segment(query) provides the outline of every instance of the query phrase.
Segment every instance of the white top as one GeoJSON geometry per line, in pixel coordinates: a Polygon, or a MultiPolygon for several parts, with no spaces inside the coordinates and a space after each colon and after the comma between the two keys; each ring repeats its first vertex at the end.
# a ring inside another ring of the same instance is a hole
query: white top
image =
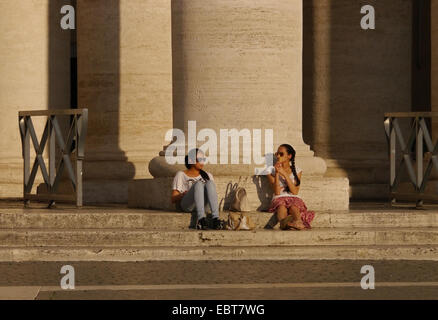
{"type": "MultiPolygon", "coordinates": [[[[292,194],[290,191],[285,191],[287,187],[287,181],[280,175],[279,177],[280,193],[279,195],[275,195],[273,196],[273,200],[280,197],[299,197],[300,196],[292,194]]],[[[290,175],[290,177],[293,183],[295,183],[295,178],[292,172],[290,175]]],[[[271,175],[274,176],[275,176],[275,168],[273,167],[271,167],[271,175]]],[[[302,170],[300,168],[296,167],[296,172],[298,176],[302,170]]]]}
{"type": "MultiPolygon", "coordinates": [[[[173,190],[177,190],[181,193],[183,193],[189,190],[195,182],[199,181],[206,182],[202,177],[201,175],[200,175],[196,177],[190,177],[182,171],[178,171],[174,178],[173,182],[172,187],[173,190]]],[[[213,175],[207,172],[209,176],[211,181],[214,181],[213,176],[213,175]]]]}

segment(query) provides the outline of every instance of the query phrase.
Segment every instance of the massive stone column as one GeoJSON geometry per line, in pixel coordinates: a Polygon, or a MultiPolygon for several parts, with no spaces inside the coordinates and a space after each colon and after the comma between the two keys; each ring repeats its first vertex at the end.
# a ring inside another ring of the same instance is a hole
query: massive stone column
{"type": "Polygon", "coordinates": [[[316,155],[325,159],[328,167],[326,176],[335,177],[348,176],[351,186],[351,197],[358,199],[387,199],[389,175],[387,143],[383,128],[383,113],[388,112],[411,112],[412,1],[389,0],[385,1],[371,0],[366,2],[355,0],[305,0],[304,59],[304,139],[314,147],[316,155]],[[360,10],[365,3],[374,6],[376,17],[376,30],[362,30],[360,26],[361,17],[360,10]]]}
{"type": "Polygon", "coordinates": [[[134,178],[150,177],[148,170],[148,162],[164,144],[164,134],[172,125],[171,13],[170,0],[100,0],[94,1],[78,0],[77,14],[78,18],[78,100],[79,108],[89,108],[89,127],[87,139],[84,172],[85,202],[127,202],[128,182],[134,178]]]}
{"type": "MultiPolygon", "coordinates": [[[[0,123],[0,198],[16,198],[22,196],[23,182],[21,143],[18,126],[18,111],[33,110],[42,110],[56,108],[69,108],[70,102],[70,32],[62,30],[60,26],[60,8],[71,1],[59,0],[40,0],[38,1],[0,1],[0,70],[0,108],[1,112],[0,123]]],[[[35,120],[35,125],[37,133],[41,134],[43,118],[41,121],[35,120]]],[[[35,187],[42,181],[41,176],[37,176],[35,187]]],[[[35,154],[31,147],[31,155],[35,154]]]]}
{"type": "MultiPolygon", "coordinates": [[[[431,0],[431,110],[438,113],[438,0],[431,0]]],[[[435,118],[433,122],[433,127],[432,131],[433,135],[433,140],[436,142],[438,138],[438,118],[435,118]]]]}
{"type": "MultiPolygon", "coordinates": [[[[173,111],[174,127],[184,130],[188,139],[188,121],[196,121],[197,131],[207,128],[212,129],[216,132],[218,140],[218,153],[228,151],[219,149],[220,129],[231,129],[261,129],[263,137],[266,129],[273,129],[274,150],[282,143],[289,143],[297,150],[297,165],[303,168],[306,175],[322,175],[326,169],[324,161],[314,156],[308,145],[303,142],[302,135],[302,0],[250,0],[238,1],[192,0],[190,1],[174,1],[172,10],[173,20],[173,86],[174,98],[173,111]]],[[[254,165],[230,165],[230,158],[226,164],[208,166],[213,174],[228,175],[254,175],[254,165]]],[[[173,175],[174,170],[161,170],[157,162],[157,166],[151,166],[151,171],[154,176],[173,175]]]]}
{"type": "MultiPolygon", "coordinates": [[[[324,160],[315,156],[308,145],[303,142],[302,129],[302,0],[222,0],[193,0],[189,1],[173,1],[172,12],[173,47],[173,126],[184,131],[186,139],[189,139],[188,121],[196,121],[196,131],[212,129],[218,138],[217,154],[230,151],[231,143],[225,151],[221,145],[220,129],[248,129],[251,135],[254,129],[260,129],[263,137],[265,130],[273,129],[273,151],[282,143],[288,143],[294,146],[297,152],[296,165],[303,169],[302,194],[311,207],[322,209],[344,209],[348,207],[348,180],[344,178],[327,180],[322,177],[327,168],[324,160]]],[[[254,177],[254,168],[259,166],[251,158],[251,165],[242,161],[243,144],[241,140],[239,164],[232,164],[230,155],[226,164],[218,158],[218,164],[208,164],[208,169],[215,177],[222,209],[227,209],[227,204],[230,199],[229,186],[237,184],[246,188],[251,209],[265,209],[272,196],[264,177],[254,177]]],[[[182,169],[184,165],[170,165],[161,155],[150,162],[150,171],[156,179],[133,184],[130,190],[129,205],[134,206],[170,208],[169,194],[171,189],[170,183],[176,171],[182,169]]],[[[266,151],[262,142],[262,154],[266,151]]],[[[198,147],[204,143],[198,141],[198,147]]]]}

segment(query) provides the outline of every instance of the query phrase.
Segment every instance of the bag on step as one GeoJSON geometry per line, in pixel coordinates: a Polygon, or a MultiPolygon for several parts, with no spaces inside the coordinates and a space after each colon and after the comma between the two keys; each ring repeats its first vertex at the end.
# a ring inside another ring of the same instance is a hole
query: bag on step
{"type": "Polygon", "coordinates": [[[256,226],[255,225],[254,223],[247,214],[239,212],[229,212],[229,213],[226,225],[226,229],[229,230],[239,231],[240,230],[254,230],[256,226]]]}
{"type": "Polygon", "coordinates": [[[250,211],[249,208],[246,190],[244,188],[240,187],[235,191],[233,200],[231,204],[230,209],[232,211],[242,212],[246,212],[250,211]]]}

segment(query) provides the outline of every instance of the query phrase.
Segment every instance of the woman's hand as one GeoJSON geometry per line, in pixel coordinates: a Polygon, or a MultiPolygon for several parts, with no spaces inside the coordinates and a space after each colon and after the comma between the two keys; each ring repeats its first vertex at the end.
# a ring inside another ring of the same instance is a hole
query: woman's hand
{"type": "Polygon", "coordinates": [[[171,197],[171,201],[172,203],[176,203],[182,200],[182,199],[188,191],[186,191],[182,193],[181,193],[177,190],[173,190],[172,193],[171,197]]]}
{"type": "Polygon", "coordinates": [[[276,173],[280,174],[283,178],[286,178],[287,176],[287,174],[284,169],[281,163],[276,163],[275,166],[276,173]]]}

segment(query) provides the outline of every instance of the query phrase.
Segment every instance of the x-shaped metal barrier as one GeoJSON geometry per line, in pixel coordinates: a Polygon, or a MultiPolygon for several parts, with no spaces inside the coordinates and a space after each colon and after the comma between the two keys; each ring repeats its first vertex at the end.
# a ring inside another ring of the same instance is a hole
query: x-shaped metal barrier
{"type": "Polygon", "coordinates": [[[405,113],[385,113],[384,125],[389,147],[390,173],[390,193],[392,204],[398,199],[407,198],[414,198],[417,202],[417,206],[421,206],[424,200],[438,200],[438,195],[428,194],[424,193],[426,185],[429,180],[431,172],[434,166],[438,171],[438,142],[434,145],[426,123],[425,119],[430,118],[438,117],[438,112],[409,112],[405,113]],[[415,189],[415,193],[408,193],[396,192],[399,186],[403,163],[406,167],[409,178],[415,189]],[[411,118],[409,137],[406,143],[399,121],[404,118],[411,118]],[[428,151],[432,157],[428,160],[425,171],[423,166],[424,156],[424,141],[428,151]],[[401,150],[401,160],[397,162],[397,141],[401,150]],[[415,160],[412,158],[412,151],[415,147],[415,160]],[[416,166],[412,163],[416,160],[416,166]]]}
{"type": "Polygon", "coordinates": [[[84,156],[85,140],[87,132],[88,120],[88,109],[64,109],[66,110],[23,111],[19,112],[19,126],[22,143],[22,154],[24,162],[23,198],[26,206],[31,200],[44,201],[48,201],[50,206],[57,201],[74,201],[78,207],[83,205],[82,170],[84,156]],[[57,192],[63,173],[65,168],[66,169],[68,178],[73,187],[74,194],[60,194],[57,192]],[[31,194],[32,189],[39,167],[41,170],[42,176],[47,189],[47,193],[31,194]],[[42,117],[43,115],[47,118],[41,139],[38,140],[32,119],[32,117],[42,117]],[[70,117],[70,124],[65,142],[60,124],[58,120],[61,117],[70,117]],[[30,167],[30,146],[32,140],[36,156],[31,170],[30,167]],[[43,155],[47,143],[48,145],[48,170],[43,155]],[[59,148],[59,152],[58,163],[56,160],[56,144],[59,148]]]}

